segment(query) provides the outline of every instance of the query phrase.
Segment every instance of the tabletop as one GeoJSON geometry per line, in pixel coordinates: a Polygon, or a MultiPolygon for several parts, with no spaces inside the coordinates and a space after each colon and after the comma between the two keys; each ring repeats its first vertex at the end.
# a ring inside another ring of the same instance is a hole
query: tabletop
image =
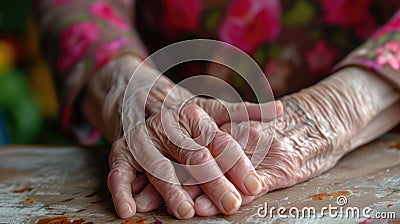
{"type": "Polygon", "coordinates": [[[114,210],[109,192],[106,185],[106,180],[108,169],[107,158],[109,149],[73,147],[33,146],[8,146],[0,148],[0,223],[154,223],[253,223],[257,222],[282,223],[337,223],[339,218],[341,223],[400,223],[400,136],[392,136],[380,139],[356,150],[347,155],[332,169],[317,177],[289,188],[273,191],[247,205],[242,206],[239,211],[230,216],[218,215],[210,217],[195,217],[190,220],[177,220],[170,216],[164,207],[150,213],[141,213],[129,220],[118,219],[114,210]],[[337,208],[330,213],[329,208],[337,208]],[[376,219],[383,216],[387,219],[376,219]]]}

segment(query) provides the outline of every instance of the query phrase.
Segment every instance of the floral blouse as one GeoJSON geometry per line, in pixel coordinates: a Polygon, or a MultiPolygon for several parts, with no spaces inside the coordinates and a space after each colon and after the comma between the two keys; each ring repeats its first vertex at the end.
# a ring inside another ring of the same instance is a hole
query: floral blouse
{"type": "MultiPolygon", "coordinates": [[[[92,144],[99,136],[99,132],[70,124],[74,103],[90,77],[110,60],[122,54],[132,54],[142,58],[162,47],[180,40],[196,38],[206,38],[217,39],[231,44],[241,49],[251,56],[264,71],[276,96],[282,96],[310,85],[329,75],[334,70],[351,65],[359,66],[372,71],[390,81],[400,89],[400,0],[379,1],[369,0],[350,1],[346,0],[200,0],[111,0],[37,0],[35,4],[37,16],[37,22],[41,35],[42,48],[52,67],[62,104],[62,125],[69,134],[73,128],[76,137],[84,144],[92,144]]],[[[244,86],[234,75],[226,74],[221,77],[239,89],[244,86]]],[[[175,72],[170,78],[175,81],[182,80],[185,76],[175,72]]],[[[188,65],[186,69],[202,70],[208,66],[188,65]]],[[[246,91],[242,89],[241,93],[246,97],[246,91]]]]}

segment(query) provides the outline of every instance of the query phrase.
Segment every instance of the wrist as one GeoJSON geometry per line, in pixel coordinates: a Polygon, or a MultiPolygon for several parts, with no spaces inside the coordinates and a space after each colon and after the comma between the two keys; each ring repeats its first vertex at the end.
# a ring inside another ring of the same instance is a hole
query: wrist
{"type": "MultiPolygon", "coordinates": [[[[84,115],[94,126],[98,128],[109,141],[112,142],[121,137],[123,133],[122,120],[122,113],[129,117],[129,125],[133,126],[140,122],[145,120],[146,116],[160,111],[166,96],[175,84],[166,77],[161,75],[157,70],[150,66],[146,65],[140,66],[140,71],[136,71],[142,61],[138,58],[128,55],[113,59],[106,66],[99,70],[95,76],[90,80],[82,101],[82,107],[84,115]],[[123,101],[129,105],[124,108],[125,111],[122,111],[123,101]]],[[[176,103],[180,101],[179,97],[174,97],[178,94],[172,94],[168,97],[173,100],[167,100],[166,105],[176,103]]],[[[179,90],[181,93],[180,86],[173,91],[179,90]]]]}
{"type": "Polygon", "coordinates": [[[107,139],[111,143],[121,136],[121,129],[120,108],[125,90],[130,78],[137,66],[141,63],[139,59],[133,56],[128,55],[116,58],[109,62],[103,67],[97,71],[93,77],[89,80],[81,101],[81,105],[82,111],[86,119],[94,126],[101,131],[101,132],[107,139]]]}
{"type": "Polygon", "coordinates": [[[316,134],[323,136],[329,142],[328,144],[334,149],[341,147],[369,122],[372,118],[374,113],[372,105],[366,105],[370,98],[366,95],[361,93],[359,89],[350,86],[343,80],[333,78],[329,78],[320,82],[317,84],[292,95],[291,98],[303,115],[305,123],[310,123],[318,130],[316,134]]]}

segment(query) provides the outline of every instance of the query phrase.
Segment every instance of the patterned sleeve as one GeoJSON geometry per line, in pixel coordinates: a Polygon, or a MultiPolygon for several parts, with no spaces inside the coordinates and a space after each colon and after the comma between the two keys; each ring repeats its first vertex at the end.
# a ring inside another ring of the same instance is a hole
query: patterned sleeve
{"type": "Polygon", "coordinates": [[[100,133],[84,122],[79,114],[76,102],[87,82],[96,71],[103,66],[111,59],[123,54],[132,54],[144,59],[148,54],[133,27],[134,11],[134,1],[118,0],[35,0],[34,5],[37,24],[40,34],[42,52],[52,67],[53,75],[57,88],[62,110],[61,115],[62,127],[68,135],[76,137],[83,144],[92,144],[99,138],[100,133]]]}
{"type": "Polygon", "coordinates": [[[392,83],[400,91],[400,9],[386,25],[381,28],[376,32],[362,45],[357,49],[351,53],[342,61],[336,67],[338,68],[355,65],[372,71],[380,75],[392,83]]]}

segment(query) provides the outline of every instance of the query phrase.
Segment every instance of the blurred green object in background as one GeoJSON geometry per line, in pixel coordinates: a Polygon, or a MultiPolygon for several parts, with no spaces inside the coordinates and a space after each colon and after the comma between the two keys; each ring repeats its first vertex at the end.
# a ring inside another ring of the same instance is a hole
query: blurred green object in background
{"type": "Polygon", "coordinates": [[[0,145],[7,144],[67,144],[69,145],[74,143],[66,138],[62,133],[58,117],[58,103],[55,90],[51,76],[51,72],[48,65],[42,58],[38,44],[38,34],[31,13],[32,0],[0,0],[0,145]]]}
{"type": "Polygon", "coordinates": [[[16,143],[33,143],[39,132],[41,125],[41,116],[37,105],[22,73],[16,70],[11,70],[0,75],[0,107],[7,121],[6,127],[11,142],[16,143]]]}

